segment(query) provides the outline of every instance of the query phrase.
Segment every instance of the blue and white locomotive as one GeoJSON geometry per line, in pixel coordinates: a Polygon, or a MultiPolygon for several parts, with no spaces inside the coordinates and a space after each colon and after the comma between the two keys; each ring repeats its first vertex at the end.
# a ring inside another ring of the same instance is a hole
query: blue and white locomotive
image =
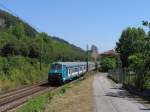
{"type": "MultiPolygon", "coordinates": [[[[67,81],[70,80],[71,80],[76,77],[80,77],[82,75],[87,72],[87,63],[85,62],[54,62],[56,63],[52,63],[48,73],[48,82],[52,84],[55,83],[57,83],[62,84],[62,83],[67,81]]],[[[90,71],[95,69],[95,63],[91,62],[88,62],[88,70],[90,71]]]]}

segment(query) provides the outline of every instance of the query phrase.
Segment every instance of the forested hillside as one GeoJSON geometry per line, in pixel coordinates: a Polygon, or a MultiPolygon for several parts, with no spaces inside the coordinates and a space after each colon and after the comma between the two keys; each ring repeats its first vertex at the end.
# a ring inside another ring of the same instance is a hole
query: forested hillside
{"type": "Polygon", "coordinates": [[[17,87],[18,86],[28,84],[35,83],[42,80],[47,78],[47,72],[49,64],[50,63],[54,61],[78,61],[82,60],[82,61],[86,59],[86,56],[85,51],[73,45],[62,39],[56,37],[50,36],[47,34],[42,32],[42,33],[38,32],[32,27],[18,18],[4,11],[0,10],[0,89],[4,89],[4,90],[17,87]],[[40,61],[42,62],[42,66],[40,71],[40,61]]]}

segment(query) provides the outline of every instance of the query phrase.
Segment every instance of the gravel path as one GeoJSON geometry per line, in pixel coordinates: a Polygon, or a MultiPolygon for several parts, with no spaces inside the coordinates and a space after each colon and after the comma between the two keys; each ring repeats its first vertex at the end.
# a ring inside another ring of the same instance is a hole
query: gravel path
{"type": "Polygon", "coordinates": [[[150,112],[150,108],[146,107],[142,104],[145,101],[141,100],[137,100],[130,95],[124,90],[119,87],[119,85],[115,84],[114,84],[107,78],[107,74],[101,73],[98,74],[94,76],[93,87],[93,91],[95,103],[95,112],[150,112]]]}

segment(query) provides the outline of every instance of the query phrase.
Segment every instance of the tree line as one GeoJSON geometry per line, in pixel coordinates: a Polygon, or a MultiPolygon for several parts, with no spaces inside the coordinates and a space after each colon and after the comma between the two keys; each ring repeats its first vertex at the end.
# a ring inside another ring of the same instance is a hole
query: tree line
{"type": "Polygon", "coordinates": [[[149,31],[147,33],[143,28],[139,27],[138,28],[134,27],[129,27],[123,30],[120,37],[117,42],[115,50],[117,55],[112,54],[108,55],[101,56],[101,66],[100,71],[106,72],[111,71],[112,75],[115,80],[120,81],[127,84],[134,86],[138,88],[142,91],[144,89],[148,89],[150,88],[150,24],[148,21],[144,21],[143,20],[142,25],[148,27],[149,29],[149,31]]]}
{"type": "MultiPolygon", "coordinates": [[[[127,29],[123,30],[121,36],[116,44],[116,50],[120,55],[120,59],[122,63],[122,67],[126,72],[125,77],[126,75],[126,81],[128,78],[129,82],[128,83],[137,87],[142,90],[145,88],[150,88],[150,37],[149,33],[150,32],[146,33],[143,28],[128,27],[127,29]]],[[[149,27],[148,24],[148,22],[143,21],[143,25],[149,27]]]]}
{"type": "Polygon", "coordinates": [[[44,62],[60,60],[65,61],[85,60],[85,52],[82,50],[63,41],[62,41],[58,38],[49,36],[48,34],[44,33],[39,33],[33,38],[29,37],[25,34],[25,30],[23,24],[21,23],[19,23],[12,27],[7,30],[3,31],[0,32],[0,55],[6,57],[11,56],[15,56],[20,55],[26,57],[35,58],[39,59],[41,55],[44,62]]]}

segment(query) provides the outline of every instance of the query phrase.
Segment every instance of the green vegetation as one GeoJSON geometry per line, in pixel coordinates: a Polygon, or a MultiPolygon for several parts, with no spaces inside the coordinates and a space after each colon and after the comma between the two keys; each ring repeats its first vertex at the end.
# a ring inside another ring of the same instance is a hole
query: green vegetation
{"type": "Polygon", "coordinates": [[[41,95],[38,97],[30,99],[27,103],[28,104],[26,104],[22,107],[20,108],[22,109],[18,109],[18,112],[42,112],[44,109],[44,107],[48,101],[48,99],[50,99],[54,96],[50,93],[46,93],[48,94],[41,95]]]}
{"type": "Polygon", "coordinates": [[[39,82],[40,81],[46,79],[47,75],[47,68],[48,68],[46,64],[43,64],[43,68],[41,71],[39,68],[39,63],[36,59],[32,59],[27,57],[26,58],[21,56],[16,56],[12,57],[4,58],[6,57],[0,57],[0,85],[2,90],[6,90],[10,89],[23,85],[25,85],[39,82]]]}
{"type": "Polygon", "coordinates": [[[43,112],[45,109],[46,104],[49,102],[51,102],[51,101],[54,97],[58,97],[63,95],[63,93],[64,95],[66,91],[76,85],[81,84],[79,83],[75,83],[73,84],[67,84],[61,87],[56,89],[57,90],[51,91],[49,91],[41,95],[33,97],[34,98],[29,99],[27,103],[17,110],[17,112],[43,112]]]}
{"type": "MultiPolygon", "coordinates": [[[[88,88],[85,89],[85,86],[86,86],[91,83],[88,82],[91,81],[92,83],[92,77],[94,76],[90,74],[94,74],[94,72],[90,72],[86,74],[86,78],[85,78],[82,80],[76,80],[76,81],[72,83],[68,83],[62,86],[57,88],[54,90],[47,90],[49,91],[42,93],[44,94],[34,96],[31,98],[27,100],[29,101],[15,111],[18,112],[44,112],[47,106],[48,105],[46,104],[51,105],[52,101],[53,101],[58,98],[59,99],[64,96],[67,92],[72,90],[74,88],[78,87],[79,90],[81,90],[81,86],[82,86],[82,90],[84,89],[87,91],[88,88]]],[[[84,94],[79,92],[80,91],[75,91],[75,95],[81,94],[81,97],[86,96],[84,94]]],[[[63,101],[65,100],[61,100],[56,102],[57,103],[64,103],[63,101]]],[[[76,98],[75,96],[74,98],[76,98]]],[[[70,103],[72,103],[71,101],[70,103]]]]}
{"type": "Polygon", "coordinates": [[[42,33],[37,32],[36,30],[26,23],[22,21],[17,17],[13,16],[10,14],[4,11],[0,10],[0,19],[4,20],[5,21],[0,27],[0,89],[5,90],[14,88],[23,85],[35,83],[39,81],[41,81],[47,78],[47,74],[48,68],[50,63],[56,61],[75,61],[86,60],[86,52],[81,49],[69,43],[68,42],[57,37],[53,37],[48,35],[48,34],[42,32],[42,33]]]}
{"type": "Polygon", "coordinates": [[[109,70],[113,70],[117,68],[118,64],[117,56],[113,55],[115,56],[111,55],[113,56],[105,56],[101,57],[101,61],[100,65],[101,63],[100,71],[104,72],[108,72],[109,70]]]}
{"type": "Polygon", "coordinates": [[[149,34],[146,34],[144,30],[141,28],[136,28],[132,27],[134,28],[128,28],[122,32],[122,34],[117,44],[116,50],[119,54],[120,52],[120,57],[122,62],[122,66],[124,71],[124,81],[127,82],[127,83],[135,86],[142,90],[145,88],[150,88],[150,51],[150,43],[149,38],[150,40],[149,34]]]}
{"type": "Polygon", "coordinates": [[[117,42],[117,46],[116,50],[119,54],[120,52],[120,57],[122,62],[122,66],[124,67],[128,67],[129,66],[128,57],[132,55],[137,53],[141,53],[144,49],[144,46],[143,46],[146,39],[145,40],[146,36],[146,35],[143,29],[139,28],[137,28],[137,29],[133,27],[134,28],[128,28],[122,32],[121,36],[118,43],[117,42]]]}

